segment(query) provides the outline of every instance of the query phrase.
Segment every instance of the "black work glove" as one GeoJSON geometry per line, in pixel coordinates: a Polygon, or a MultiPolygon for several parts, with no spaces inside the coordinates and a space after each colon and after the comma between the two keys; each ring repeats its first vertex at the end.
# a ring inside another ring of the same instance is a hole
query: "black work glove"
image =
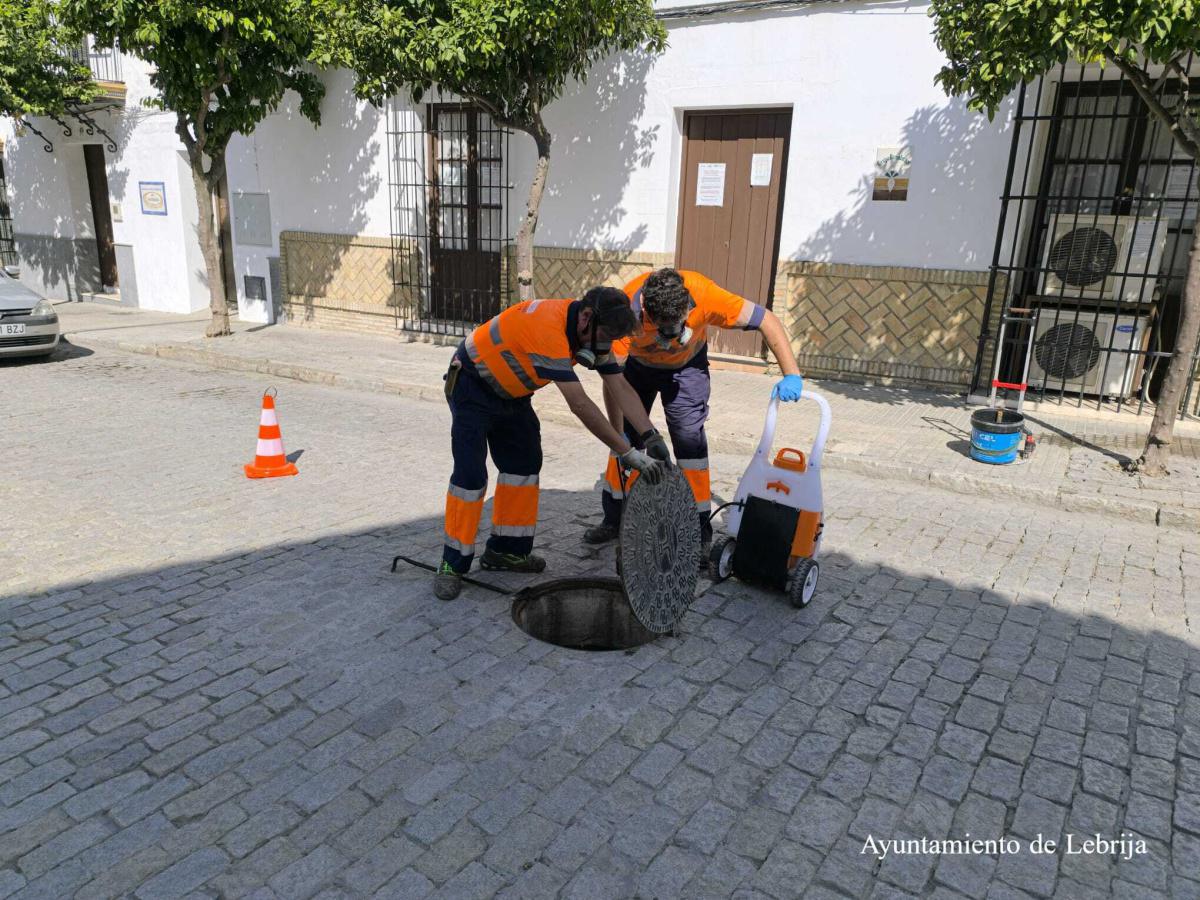
{"type": "Polygon", "coordinates": [[[639,436],[645,447],[646,453],[653,458],[669,464],[672,462],[671,455],[664,437],[654,428],[639,436]]]}

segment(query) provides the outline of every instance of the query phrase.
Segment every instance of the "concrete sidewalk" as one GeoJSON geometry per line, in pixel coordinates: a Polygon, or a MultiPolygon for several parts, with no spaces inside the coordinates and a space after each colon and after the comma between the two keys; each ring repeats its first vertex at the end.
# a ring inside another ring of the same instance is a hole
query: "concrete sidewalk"
{"type": "MultiPolygon", "coordinates": [[[[1177,446],[1169,479],[1148,479],[1123,473],[1119,463],[1140,452],[1150,415],[1104,413],[1068,405],[1033,404],[1026,412],[1040,445],[1029,462],[1007,466],[985,466],[968,458],[971,409],[959,395],[915,389],[812,379],[805,384],[823,392],[832,404],[834,422],[824,464],[886,479],[927,482],[958,492],[1002,498],[1014,497],[1067,510],[1104,512],[1123,519],[1188,529],[1200,528],[1200,422],[1182,420],[1177,427],[1177,446]]],[[[265,382],[282,378],[443,402],[441,377],[452,353],[447,345],[408,338],[316,330],[298,326],[265,326],[234,322],[234,335],[215,341],[202,337],[208,312],[186,317],[84,303],[58,305],[65,336],[77,348],[99,345],[222,369],[262,373],[265,382]]],[[[772,380],[760,374],[714,370],[710,443],[714,451],[749,454],[757,444],[772,380]]],[[[800,403],[781,416],[776,444],[808,449],[817,424],[814,405],[800,403]]],[[[577,424],[556,391],[541,391],[535,401],[540,416],[549,421],[577,424]]],[[[595,466],[601,472],[604,453],[597,447],[595,466]]]]}

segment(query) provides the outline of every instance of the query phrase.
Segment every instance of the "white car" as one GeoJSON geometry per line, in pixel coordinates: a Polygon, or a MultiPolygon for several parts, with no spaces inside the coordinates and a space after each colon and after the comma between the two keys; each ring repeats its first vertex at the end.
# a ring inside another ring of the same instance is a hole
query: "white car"
{"type": "Polygon", "coordinates": [[[59,320],[53,304],[19,282],[12,267],[0,267],[0,359],[19,356],[49,355],[57,348],[60,338],[59,320]]]}

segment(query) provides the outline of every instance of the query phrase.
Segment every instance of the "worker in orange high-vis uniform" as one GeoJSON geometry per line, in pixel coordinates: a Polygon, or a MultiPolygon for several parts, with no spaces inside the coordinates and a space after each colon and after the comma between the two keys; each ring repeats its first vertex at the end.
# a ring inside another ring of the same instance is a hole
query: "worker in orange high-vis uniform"
{"type": "MultiPolygon", "coordinates": [[[[639,396],[648,414],[657,396],[661,398],[677,464],[688,479],[696,501],[705,551],[702,560],[707,560],[707,547],[711,540],[711,498],[706,423],[709,413],[710,379],[707,352],[707,329],[711,326],[728,329],[760,330],[784,374],[774,389],[782,401],[798,401],[804,384],[784,328],[772,311],[723,289],[700,273],[665,268],[636,277],[625,288],[641,326],[631,337],[614,345],[614,356],[628,355],[623,376],[639,396]]],[[[617,537],[625,491],[633,478],[623,482],[614,457],[610,457],[602,498],[604,517],[602,523],[585,531],[585,540],[592,544],[610,541],[617,537]]],[[[605,382],[605,401],[612,423],[621,428],[622,412],[605,382]]],[[[636,447],[641,445],[637,434],[629,430],[628,435],[636,447]]]]}
{"type": "Polygon", "coordinates": [[[670,458],[665,441],[653,428],[642,402],[622,374],[622,364],[610,354],[612,342],[630,334],[638,326],[628,296],[618,288],[599,287],[589,290],[581,300],[532,300],[516,304],[477,328],[459,345],[446,378],[446,394],[452,414],[451,442],[454,465],[446,498],[443,558],[434,582],[435,595],[444,600],[454,599],[461,589],[461,576],[470,570],[487,486],[486,458],[489,450],[499,472],[493,504],[492,531],[480,563],[485,568],[524,572],[543,572],[546,562],[532,553],[537,514],[542,453],[539,421],[531,403],[533,392],[553,382],[581,422],[613,452],[618,464],[658,483],[670,458]],[[603,378],[607,400],[636,429],[640,443],[653,449],[649,452],[634,446],[588,396],[573,369],[577,365],[595,369],[603,378]]]}

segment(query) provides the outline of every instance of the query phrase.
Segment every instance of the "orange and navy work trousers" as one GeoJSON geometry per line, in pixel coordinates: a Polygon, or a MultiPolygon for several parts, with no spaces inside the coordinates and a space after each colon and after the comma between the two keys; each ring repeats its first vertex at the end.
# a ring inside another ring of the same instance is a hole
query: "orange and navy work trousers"
{"type": "MultiPolygon", "coordinates": [[[[638,394],[647,412],[651,411],[656,398],[661,397],[676,462],[692,488],[701,525],[702,540],[709,541],[712,533],[709,517],[711,510],[711,496],[707,441],[705,427],[709,412],[710,380],[707,354],[703,352],[679,369],[659,369],[643,365],[630,357],[625,363],[624,376],[638,394]]],[[[636,477],[636,472],[631,473],[622,485],[618,460],[610,454],[602,497],[605,525],[619,526],[625,493],[636,477]]],[[[626,436],[635,446],[642,447],[641,441],[626,422],[626,436]]]]}
{"type": "Polygon", "coordinates": [[[448,399],[452,415],[451,441],[454,465],[446,498],[443,559],[457,572],[465,573],[470,569],[487,487],[487,456],[489,451],[499,473],[493,501],[492,529],[487,548],[502,553],[526,555],[532,551],[538,510],[539,476],[542,463],[540,424],[529,396],[517,399],[502,399],[473,372],[464,367],[448,399]]]}

